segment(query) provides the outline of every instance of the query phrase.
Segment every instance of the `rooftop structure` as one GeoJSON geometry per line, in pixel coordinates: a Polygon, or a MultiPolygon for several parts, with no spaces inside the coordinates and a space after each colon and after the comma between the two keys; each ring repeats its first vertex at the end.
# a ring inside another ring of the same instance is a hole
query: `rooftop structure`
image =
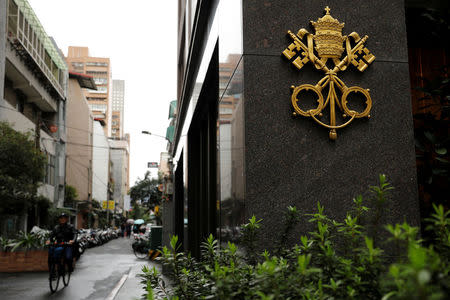
{"type": "Polygon", "coordinates": [[[87,89],[84,90],[84,94],[95,119],[102,120],[106,125],[104,127],[105,135],[110,136],[111,134],[111,120],[112,116],[111,112],[110,87],[111,82],[110,77],[111,71],[109,58],[95,57],[90,56],[88,47],[81,47],[69,46],[68,53],[66,60],[70,71],[91,76],[96,84],[97,90],[87,89]]]}

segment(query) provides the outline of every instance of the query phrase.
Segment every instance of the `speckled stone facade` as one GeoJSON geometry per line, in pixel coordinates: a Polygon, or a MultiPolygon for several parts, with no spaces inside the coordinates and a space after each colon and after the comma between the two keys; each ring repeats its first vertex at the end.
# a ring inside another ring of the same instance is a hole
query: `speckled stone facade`
{"type": "MultiPolygon", "coordinates": [[[[382,222],[401,222],[405,220],[414,225],[418,225],[419,221],[415,160],[404,8],[404,1],[396,0],[355,1],[287,0],[266,1],[256,0],[245,0],[243,4],[243,52],[245,132],[245,214],[248,219],[253,215],[264,219],[261,236],[264,247],[269,247],[282,229],[282,218],[287,206],[294,205],[303,213],[315,212],[318,200],[325,208],[325,213],[341,221],[352,204],[352,199],[359,194],[369,198],[368,187],[377,183],[379,174],[384,173],[395,188],[390,196],[382,222]],[[367,47],[377,58],[363,74],[351,66],[338,76],[349,86],[358,86],[369,89],[373,103],[370,120],[358,119],[345,128],[337,131],[338,137],[336,141],[329,140],[327,129],[318,125],[310,118],[291,118],[290,85],[315,84],[324,75],[309,64],[299,71],[280,54],[292,42],[286,35],[287,30],[297,32],[301,27],[313,32],[309,22],[323,16],[326,5],[330,7],[332,16],[345,24],[343,35],[356,31],[362,36],[368,35],[367,47]]],[[[296,229],[294,240],[298,240],[299,235],[308,231],[307,220],[296,229]]]]}
{"type": "Polygon", "coordinates": [[[3,104],[4,83],[5,61],[5,57],[6,37],[6,20],[7,22],[6,13],[6,0],[0,0],[0,105],[3,104]]]}

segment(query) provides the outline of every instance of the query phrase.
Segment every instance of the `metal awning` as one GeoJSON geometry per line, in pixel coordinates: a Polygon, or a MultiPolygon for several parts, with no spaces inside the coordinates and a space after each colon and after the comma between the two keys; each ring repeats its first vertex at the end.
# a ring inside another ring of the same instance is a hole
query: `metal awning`
{"type": "Polygon", "coordinates": [[[169,117],[168,117],[169,119],[175,117],[177,104],[177,100],[174,100],[170,102],[169,111],[169,117]]]}
{"type": "Polygon", "coordinates": [[[175,129],[173,125],[169,126],[168,125],[166,132],[166,139],[172,143],[173,141],[175,129]]]}
{"type": "Polygon", "coordinates": [[[20,11],[22,12],[35,33],[38,35],[44,46],[46,50],[55,64],[57,65],[59,69],[63,70],[67,70],[67,67],[63,59],[60,55],[58,49],[54,45],[44,29],[38,18],[30,5],[27,0],[13,0],[18,6],[20,11]]]}
{"type": "Polygon", "coordinates": [[[81,87],[84,88],[95,90],[97,90],[97,87],[94,81],[93,77],[88,75],[74,72],[69,72],[69,78],[73,78],[77,79],[81,87]]]}

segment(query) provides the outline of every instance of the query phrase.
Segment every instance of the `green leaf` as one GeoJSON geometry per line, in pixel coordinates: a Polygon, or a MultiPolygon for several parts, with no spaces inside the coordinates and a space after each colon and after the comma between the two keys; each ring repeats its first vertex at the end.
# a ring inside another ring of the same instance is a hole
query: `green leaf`
{"type": "Polygon", "coordinates": [[[408,256],[411,263],[413,267],[417,270],[423,269],[426,265],[427,254],[426,249],[416,245],[410,245],[408,252],[408,256]]]}
{"type": "Polygon", "coordinates": [[[437,148],[439,149],[435,149],[435,152],[440,155],[444,155],[447,154],[447,149],[445,148],[437,148]]]}
{"type": "Polygon", "coordinates": [[[445,164],[450,164],[450,161],[449,160],[438,157],[434,158],[440,162],[444,163],[445,164]]]}
{"type": "Polygon", "coordinates": [[[381,300],[387,300],[398,293],[397,291],[392,291],[388,293],[383,296],[381,300]]]}
{"type": "Polygon", "coordinates": [[[173,235],[170,242],[171,247],[173,250],[177,250],[178,237],[177,235],[173,235]]]}

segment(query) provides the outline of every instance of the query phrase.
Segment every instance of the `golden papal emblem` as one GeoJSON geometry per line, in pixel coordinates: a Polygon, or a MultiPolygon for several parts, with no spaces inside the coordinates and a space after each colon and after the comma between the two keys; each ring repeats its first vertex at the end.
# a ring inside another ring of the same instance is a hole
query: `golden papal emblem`
{"type": "Polygon", "coordinates": [[[362,72],[375,60],[375,56],[363,44],[369,39],[367,35],[362,38],[354,31],[346,37],[341,34],[344,25],[330,15],[330,9],[327,5],[325,9],[326,14],[315,22],[310,21],[315,30],[315,34],[309,33],[306,29],[302,28],[295,34],[288,30],[288,35],[294,41],[281,53],[287,58],[299,69],[310,61],[316,69],[321,70],[326,74],[316,85],[304,84],[297,86],[291,86],[292,92],[291,101],[294,109],[293,116],[299,116],[310,117],[319,124],[330,129],[329,134],[330,139],[335,140],[337,136],[336,130],[345,127],[355,119],[365,117],[370,118],[370,112],[372,105],[369,90],[357,86],[347,87],[342,80],[337,77],[337,72],[346,70],[349,65],[353,65],[362,72]],[[312,90],[317,96],[317,107],[313,109],[303,110],[298,106],[303,94],[312,90]],[[360,93],[365,99],[365,109],[361,112],[356,111],[349,108],[347,98],[352,93],[360,93]],[[326,124],[320,120],[323,115],[322,111],[329,105],[330,109],[329,124],[326,124]],[[336,104],[343,114],[342,124],[336,124],[336,104]],[[322,92],[328,85],[328,94],[325,101],[322,92]],[[334,68],[328,67],[326,62],[330,59],[334,65],[334,68]],[[345,51],[347,55],[341,59],[345,51]],[[338,94],[340,90],[340,100],[338,94]]]}

